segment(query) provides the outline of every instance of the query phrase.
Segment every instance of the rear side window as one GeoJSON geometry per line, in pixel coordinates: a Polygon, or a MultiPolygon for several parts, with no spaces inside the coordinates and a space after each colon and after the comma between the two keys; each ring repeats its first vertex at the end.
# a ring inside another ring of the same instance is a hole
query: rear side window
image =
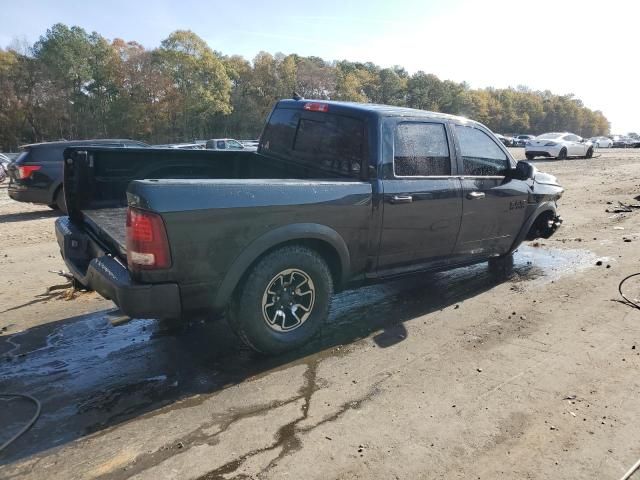
{"type": "Polygon", "coordinates": [[[481,130],[471,127],[456,125],[455,127],[461,151],[463,162],[463,169],[464,175],[477,176],[501,176],[511,166],[506,155],[498,145],[486,134],[481,130]]]}
{"type": "Polygon", "coordinates": [[[262,150],[289,158],[290,156],[299,118],[297,111],[290,109],[276,109],[271,116],[261,140],[262,150]]]}
{"type": "Polygon", "coordinates": [[[45,146],[41,147],[32,149],[32,154],[29,161],[38,162],[63,162],[63,153],[66,146],[58,146],[52,147],[45,146]]]}
{"type": "Polygon", "coordinates": [[[394,142],[394,172],[396,176],[451,176],[451,165],[449,149],[444,125],[433,123],[401,123],[396,126],[394,142]]]}
{"type": "Polygon", "coordinates": [[[363,156],[364,138],[364,126],[362,121],[348,117],[323,114],[314,114],[312,118],[304,118],[300,119],[293,150],[301,155],[306,161],[338,173],[358,176],[363,156]]]}
{"type": "Polygon", "coordinates": [[[328,172],[332,175],[349,176],[359,178],[365,150],[365,123],[361,120],[344,116],[321,112],[301,112],[291,109],[276,109],[270,119],[261,140],[261,151],[272,154],[328,172]]]}

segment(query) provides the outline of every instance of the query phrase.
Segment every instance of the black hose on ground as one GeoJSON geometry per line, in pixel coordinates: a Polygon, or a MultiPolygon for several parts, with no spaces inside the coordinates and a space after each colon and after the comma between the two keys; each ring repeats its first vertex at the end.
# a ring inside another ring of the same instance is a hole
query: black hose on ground
{"type": "Polygon", "coordinates": [[[622,287],[625,282],[629,279],[636,276],[640,276],[640,271],[639,273],[635,273],[628,276],[623,279],[619,284],[618,289],[620,294],[624,300],[624,302],[621,301],[621,303],[625,304],[632,307],[640,310],[640,305],[638,302],[631,300],[625,296],[625,295],[622,290],[622,287]]]}
{"type": "Polygon", "coordinates": [[[10,393],[0,393],[0,397],[9,398],[21,398],[26,399],[34,403],[36,407],[35,413],[27,424],[18,432],[14,435],[8,440],[0,446],[0,453],[4,450],[11,444],[30,429],[35,423],[39,417],[41,412],[41,405],[39,401],[35,398],[31,396],[26,394],[10,393]]]}

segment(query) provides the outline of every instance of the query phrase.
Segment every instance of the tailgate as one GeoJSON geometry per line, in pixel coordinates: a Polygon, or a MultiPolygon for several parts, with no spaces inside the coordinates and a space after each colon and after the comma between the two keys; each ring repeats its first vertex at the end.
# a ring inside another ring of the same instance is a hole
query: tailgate
{"type": "Polygon", "coordinates": [[[126,260],[126,221],[127,211],[126,207],[109,208],[82,211],[85,225],[116,254],[121,259],[126,260]]]}

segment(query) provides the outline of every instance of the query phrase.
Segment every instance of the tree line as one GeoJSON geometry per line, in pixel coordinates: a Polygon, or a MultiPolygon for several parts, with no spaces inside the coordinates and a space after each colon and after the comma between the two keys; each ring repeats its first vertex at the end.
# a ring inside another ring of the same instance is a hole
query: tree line
{"type": "Polygon", "coordinates": [[[547,91],[533,91],[525,87],[471,89],[468,84],[439,79],[436,75],[419,71],[411,75],[403,67],[383,68],[370,62],[326,61],[321,58],[260,52],[251,62],[238,55],[225,55],[210,48],[207,43],[191,31],[178,30],[170,34],[157,48],[147,49],[137,42],[118,39],[110,41],[96,32],[90,34],[80,27],[55,24],[32,45],[15,44],[0,51],[0,148],[11,151],[24,143],[62,139],[103,138],[132,138],[154,143],[166,143],[218,137],[257,138],[268,113],[278,99],[291,97],[294,91],[306,98],[327,99],[388,104],[462,115],[480,121],[496,132],[539,134],[548,131],[572,131],[585,137],[609,134],[609,123],[601,111],[591,111],[572,95],[557,95],[547,91]]]}

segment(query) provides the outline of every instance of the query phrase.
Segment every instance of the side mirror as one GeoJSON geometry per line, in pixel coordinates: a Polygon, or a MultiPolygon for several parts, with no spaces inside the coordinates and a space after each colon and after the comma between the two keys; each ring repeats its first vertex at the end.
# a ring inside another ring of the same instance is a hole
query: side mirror
{"type": "Polygon", "coordinates": [[[535,172],[535,167],[529,163],[525,161],[518,161],[514,169],[510,169],[507,176],[514,179],[520,180],[524,180],[533,179],[535,172]]]}

